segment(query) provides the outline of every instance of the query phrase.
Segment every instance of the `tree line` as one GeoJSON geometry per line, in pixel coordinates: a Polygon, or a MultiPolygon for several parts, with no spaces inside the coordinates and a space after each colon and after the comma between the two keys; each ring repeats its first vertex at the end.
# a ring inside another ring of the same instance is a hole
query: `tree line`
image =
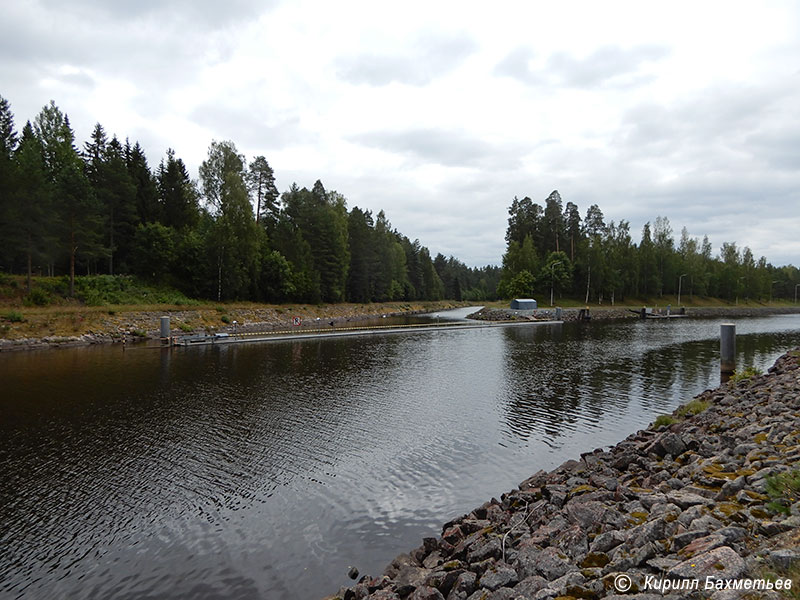
{"type": "Polygon", "coordinates": [[[553,191],[542,206],[528,197],[513,200],[510,207],[506,240],[507,244],[498,291],[501,297],[547,296],[551,293],[582,299],[586,303],[623,301],[627,297],[653,297],[674,296],[680,292],[685,296],[712,296],[735,302],[746,299],[763,301],[775,298],[793,299],[800,280],[800,272],[793,266],[773,267],[763,255],[757,261],[749,247],[739,248],[735,242],[724,242],[716,256],[706,235],[702,239],[691,237],[684,226],[677,242],[668,218],[660,216],[644,225],[639,243],[633,241],[628,220],[606,222],[599,206],[591,205],[582,218],[577,204],[568,201],[565,206],[558,191],[553,191]]]}
{"type": "Polygon", "coordinates": [[[470,268],[456,258],[437,255],[393,228],[384,213],[347,207],[346,197],[316,181],[310,189],[294,184],[282,194],[277,191],[273,169],[263,155],[247,160],[231,141],[213,141],[199,170],[199,181],[192,180],[184,162],[170,149],[155,168],[151,168],[140,144],[110,136],[98,122],[84,146],[78,149],[68,116],[51,101],[17,133],[9,102],[0,96],[0,271],[27,274],[29,291],[32,274],[69,275],[69,295],[74,295],[75,274],[132,274],[157,284],[171,285],[194,298],[272,302],[354,302],[456,299],[480,301],[495,298],[500,267],[470,268]]]}

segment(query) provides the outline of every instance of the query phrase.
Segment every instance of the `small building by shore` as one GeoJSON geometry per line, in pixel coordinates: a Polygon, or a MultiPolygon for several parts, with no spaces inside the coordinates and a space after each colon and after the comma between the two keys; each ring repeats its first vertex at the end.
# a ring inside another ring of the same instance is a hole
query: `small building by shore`
{"type": "Polygon", "coordinates": [[[513,310],[536,310],[538,307],[538,302],[534,299],[513,299],[510,304],[510,308],[513,310]]]}

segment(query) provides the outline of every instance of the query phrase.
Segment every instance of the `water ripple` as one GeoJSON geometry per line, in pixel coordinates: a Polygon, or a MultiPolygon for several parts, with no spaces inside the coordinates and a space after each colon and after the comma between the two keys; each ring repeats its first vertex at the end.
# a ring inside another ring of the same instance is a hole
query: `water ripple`
{"type": "MultiPolygon", "coordinates": [[[[356,564],[362,572],[378,572],[395,554],[418,544],[423,536],[437,533],[441,523],[508,489],[539,468],[550,468],[582,451],[611,444],[715,382],[718,322],[645,323],[542,326],[421,333],[411,335],[121,353],[116,347],[0,356],[0,374],[5,393],[0,403],[0,592],[4,597],[169,598],[305,598],[325,595],[345,582],[346,566],[356,564]]],[[[742,321],[738,345],[742,361],[762,368],[786,347],[800,344],[800,318],[742,321]]]]}

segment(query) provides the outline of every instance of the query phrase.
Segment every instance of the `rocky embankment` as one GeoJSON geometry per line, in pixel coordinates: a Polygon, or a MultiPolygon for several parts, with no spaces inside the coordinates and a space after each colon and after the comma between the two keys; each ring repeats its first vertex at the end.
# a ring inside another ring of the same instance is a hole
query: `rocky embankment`
{"type": "Polygon", "coordinates": [[[687,315],[695,317],[761,317],[770,315],[789,314],[793,314],[800,313],[800,307],[739,307],[705,307],[691,308],[687,309],[687,315]]]}
{"type": "Polygon", "coordinates": [[[540,471],[509,492],[444,525],[441,537],[425,539],[419,548],[395,558],[381,577],[363,577],[356,585],[342,589],[332,598],[386,600],[531,600],[700,598],[727,599],[797,598],[800,581],[800,409],[800,350],[781,357],[767,374],[707,391],[668,417],[659,418],[662,425],[637,432],[608,450],[599,449],[567,462],[551,472],[540,471]]]}
{"type": "Polygon", "coordinates": [[[205,332],[249,332],[310,329],[333,327],[386,316],[405,316],[455,308],[465,303],[440,301],[436,302],[310,305],[269,307],[224,305],[212,308],[177,309],[166,307],[162,310],[133,310],[119,311],[113,308],[102,310],[26,312],[20,322],[3,324],[0,320],[0,352],[9,351],[142,341],[159,338],[160,316],[169,315],[174,335],[205,332]],[[294,317],[300,317],[302,325],[295,328],[292,323],[294,317]]]}
{"type": "MultiPolygon", "coordinates": [[[[760,317],[779,314],[789,314],[800,313],[800,307],[694,307],[686,309],[686,317],[707,318],[760,317]]],[[[490,321],[550,321],[556,319],[555,309],[538,309],[532,316],[506,308],[484,308],[468,316],[472,319],[490,321]]],[[[602,320],[633,319],[641,318],[639,314],[627,308],[594,307],[588,306],[592,321],[602,320]]],[[[575,321],[579,319],[581,308],[563,308],[561,320],[566,321],[575,321]]],[[[672,308],[673,313],[677,312],[678,308],[672,308]]]]}
{"type": "MultiPolygon", "coordinates": [[[[534,314],[502,308],[484,308],[467,316],[471,319],[487,321],[554,321],[557,317],[555,309],[537,309],[534,314]]],[[[607,320],[629,318],[639,318],[639,316],[627,309],[619,308],[590,309],[591,320],[607,320]]],[[[581,309],[573,308],[564,308],[561,312],[561,321],[575,321],[579,319],[581,309]]]]}

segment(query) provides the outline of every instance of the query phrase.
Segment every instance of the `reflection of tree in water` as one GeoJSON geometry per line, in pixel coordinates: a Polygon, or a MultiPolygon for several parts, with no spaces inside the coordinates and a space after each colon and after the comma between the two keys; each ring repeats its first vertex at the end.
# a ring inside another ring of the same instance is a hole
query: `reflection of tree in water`
{"type": "MultiPolygon", "coordinates": [[[[669,412],[705,389],[719,384],[719,339],[669,343],[678,324],[629,323],[593,323],[589,326],[580,325],[513,327],[505,329],[504,395],[499,400],[509,435],[524,441],[532,438],[552,446],[558,438],[579,429],[590,433],[603,419],[605,428],[614,427],[614,417],[618,417],[621,436],[627,435],[630,422],[648,422],[655,414],[669,412]]],[[[785,348],[800,345],[800,332],[779,333],[737,335],[737,365],[741,368],[753,365],[765,370],[785,348]]]]}
{"type": "Polygon", "coordinates": [[[637,392],[642,407],[661,412],[671,412],[677,404],[687,402],[702,389],[711,378],[715,369],[718,374],[719,342],[714,340],[700,340],[663,346],[645,352],[637,362],[637,378],[640,383],[637,392]]]}
{"type": "Polygon", "coordinates": [[[534,435],[549,446],[558,437],[581,426],[589,428],[605,414],[609,407],[628,395],[632,378],[624,364],[617,358],[603,350],[606,327],[589,328],[578,325],[565,326],[509,328],[503,332],[506,344],[504,373],[506,380],[506,393],[502,403],[508,428],[514,436],[526,441],[534,435]]]}
{"type": "MultiPolygon", "coordinates": [[[[636,392],[644,408],[670,413],[677,405],[687,402],[705,388],[719,386],[719,339],[708,339],[672,344],[645,352],[637,364],[637,378],[641,389],[636,392]]],[[[766,370],[778,355],[788,347],[800,343],[800,332],[737,335],[737,369],[753,366],[766,370]]]]}
{"type": "MultiPolygon", "coordinates": [[[[756,366],[765,371],[772,366],[777,354],[783,353],[787,347],[800,345],[800,332],[783,332],[767,335],[755,334],[739,335],[736,340],[737,350],[737,368],[741,369],[750,366],[756,366]]],[[[715,366],[718,369],[718,362],[715,366]]]]}

